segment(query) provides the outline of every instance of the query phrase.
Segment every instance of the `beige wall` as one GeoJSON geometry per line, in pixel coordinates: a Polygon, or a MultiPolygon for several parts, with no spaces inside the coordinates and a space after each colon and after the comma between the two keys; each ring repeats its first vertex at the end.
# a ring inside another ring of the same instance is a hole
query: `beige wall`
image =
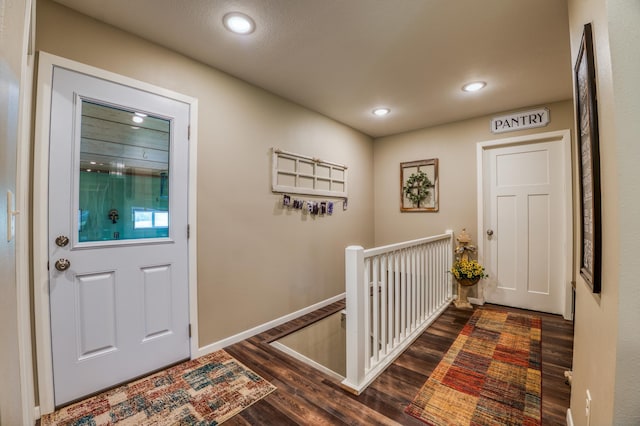
{"type": "Polygon", "coordinates": [[[371,245],[373,232],[373,150],[370,138],[347,127],[192,60],[74,12],[49,0],[38,1],[37,49],[118,73],[195,97],[199,99],[198,156],[198,307],[200,347],[204,346],[344,292],[344,248],[351,244],[371,245]],[[281,196],[270,192],[270,147],[275,147],[344,164],[349,167],[349,209],[345,212],[338,204],[332,217],[312,217],[280,208],[281,196]]]}
{"type": "MultiPolygon", "coordinates": [[[[378,139],[374,140],[375,236],[375,245],[380,245],[442,233],[449,228],[457,232],[465,227],[476,243],[477,237],[477,207],[476,144],[483,141],[520,136],[528,134],[573,128],[573,105],[570,100],[543,105],[550,109],[550,124],[542,128],[497,134],[490,133],[490,121],[492,116],[486,116],[378,139]],[[400,212],[400,162],[437,158],[439,162],[439,213],[430,213],[400,212]]],[[[523,106],[523,110],[529,107],[523,106]]]]}
{"type": "Polygon", "coordinates": [[[629,52],[637,52],[640,45],[640,2],[629,2],[622,0],[609,0],[607,4],[609,23],[609,31],[615,104],[617,170],[619,174],[618,187],[620,203],[618,212],[619,226],[619,290],[618,349],[616,357],[616,379],[613,423],[621,425],[640,425],[640,326],[640,310],[637,305],[640,300],[640,288],[637,277],[639,261],[637,256],[640,237],[640,227],[637,222],[640,217],[640,206],[638,186],[640,179],[640,145],[637,140],[640,133],[640,83],[637,78],[640,73],[640,55],[629,52]]]}
{"type": "Polygon", "coordinates": [[[571,410],[575,425],[586,425],[585,406],[586,389],[593,397],[590,425],[636,425],[640,423],[640,331],[640,312],[638,305],[640,294],[637,277],[637,250],[640,233],[637,223],[640,212],[637,186],[640,176],[638,165],[640,154],[637,138],[640,133],[639,107],[640,87],[636,77],[640,74],[640,60],[636,54],[640,39],[640,3],[621,0],[569,0],[569,10],[572,60],[575,64],[584,24],[589,22],[593,23],[599,124],[602,188],[602,295],[593,295],[577,272],[574,351],[574,384],[572,389],[571,410]]]}
{"type": "Polygon", "coordinates": [[[18,425],[23,423],[20,358],[19,349],[16,265],[16,238],[7,241],[7,189],[16,194],[16,179],[17,173],[16,162],[18,146],[21,79],[25,48],[24,38],[25,30],[25,11],[28,3],[22,0],[7,2],[0,2],[0,274],[1,278],[0,285],[0,376],[2,381],[0,385],[0,424],[18,425]]]}

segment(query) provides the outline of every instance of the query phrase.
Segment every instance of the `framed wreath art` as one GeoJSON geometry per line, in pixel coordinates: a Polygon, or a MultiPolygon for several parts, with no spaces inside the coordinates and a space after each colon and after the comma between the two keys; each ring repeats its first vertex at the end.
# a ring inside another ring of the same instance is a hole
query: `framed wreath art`
{"type": "Polygon", "coordinates": [[[417,161],[400,163],[401,212],[438,212],[438,159],[430,159],[417,161]]]}

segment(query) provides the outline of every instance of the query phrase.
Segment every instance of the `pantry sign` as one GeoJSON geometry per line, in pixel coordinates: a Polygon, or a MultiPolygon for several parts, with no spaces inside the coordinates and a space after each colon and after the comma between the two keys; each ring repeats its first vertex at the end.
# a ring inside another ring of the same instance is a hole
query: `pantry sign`
{"type": "Polygon", "coordinates": [[[491,133],[501,133],[547,126],[550,121],[549,108],[540,108],[532,110],[523,111],[506,115],[494,117],[491,121],[491,133]]]}

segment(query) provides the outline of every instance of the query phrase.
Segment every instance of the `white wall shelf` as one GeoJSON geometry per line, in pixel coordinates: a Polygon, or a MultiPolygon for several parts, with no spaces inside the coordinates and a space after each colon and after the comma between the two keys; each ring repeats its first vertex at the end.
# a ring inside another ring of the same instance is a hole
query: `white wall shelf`
{"type": "Polygon", "coordinates": [[[272,148],[272,192],[343,198],[347,198],[347,166],[340,164],[321,160],[317,158],[302,155],[284,151],[277,148],[272,148]]]}

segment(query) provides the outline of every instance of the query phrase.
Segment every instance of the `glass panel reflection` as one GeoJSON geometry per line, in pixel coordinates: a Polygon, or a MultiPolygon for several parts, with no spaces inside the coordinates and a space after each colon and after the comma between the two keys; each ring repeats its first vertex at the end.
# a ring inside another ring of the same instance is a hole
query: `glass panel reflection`
{"type": "Polygon", "coordinates": [[[122,240],[169,237],[169,169],[170,121],[165,119],[83,100],[82,105],[79,184],[78,242],[122,240]]]}

